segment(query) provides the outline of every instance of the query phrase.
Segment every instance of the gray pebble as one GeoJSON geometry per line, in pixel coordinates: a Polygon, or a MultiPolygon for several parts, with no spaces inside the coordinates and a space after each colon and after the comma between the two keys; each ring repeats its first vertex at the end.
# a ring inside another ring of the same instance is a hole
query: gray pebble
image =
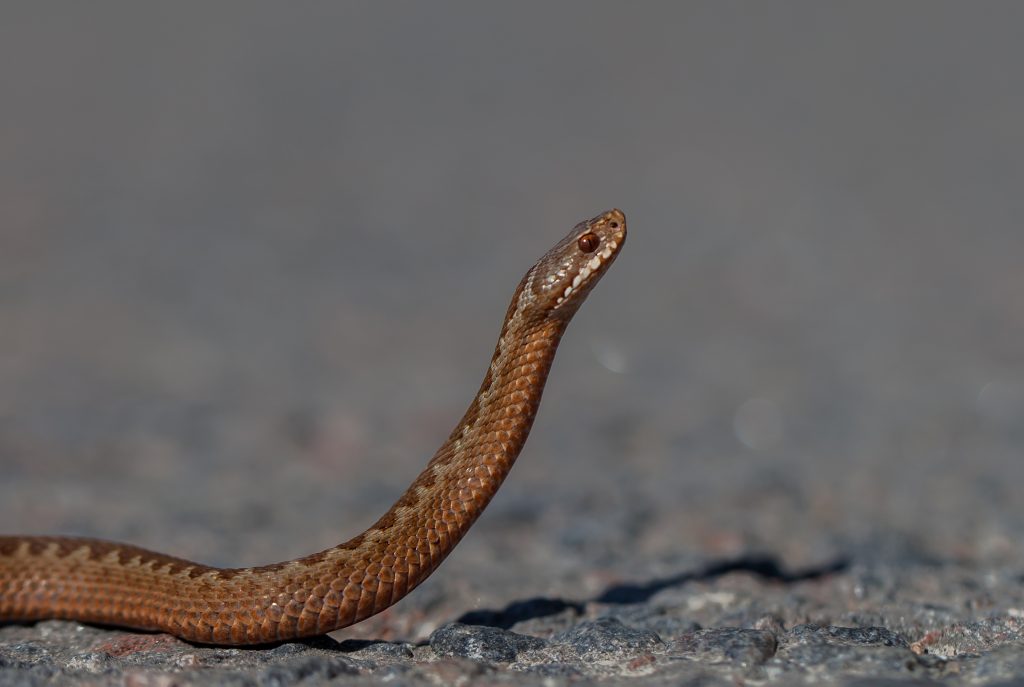
{"type": "Polygon", "coordinates": [[[402,643],[366,640],[347,640],[338,645],[339,650],[361,658],[376,658],[409,659],[413,657],[412,645],[408,643],[402,643]]]}
{"type": "Polygon", "coordinates": [[[90,653],[81,654],[70,657],[67,662],[65,668],[70,671],[98,674],[115,669],[117,664],[109,655],[101,652],[88,652],[90,653]]]}
{"type": "Polygon", "coordinates": [[[775,654],[777,644],[775,636],[768,631],[731,628],[700,630],[685,634],[670,645],[670,653],[686,656],[692,656],[703,661],[714,662],[726,661],[745,666],[760,665],[775,654]]]}
{"type": "Polygon", "coordinates": [[[569,630],[556,636],[552,642],[569,646],[578,655],[585,658],[595,658],[616,655],[628,656],[663,648],[663,641],[654,631],[634,629],[611,617],[606,617],[596,620],[583,622],[569,630]]]}
{"type": "Polygon", "coordinates": [[[464,625],[460,623],[451,623],[440,628],[431,634],[429,642],[434,653],[441,657],[460,657],[478,661],[505,663],[515,661],[520,652],[541,649],[547,644],[544,640],[492,627],[464,625]]]}

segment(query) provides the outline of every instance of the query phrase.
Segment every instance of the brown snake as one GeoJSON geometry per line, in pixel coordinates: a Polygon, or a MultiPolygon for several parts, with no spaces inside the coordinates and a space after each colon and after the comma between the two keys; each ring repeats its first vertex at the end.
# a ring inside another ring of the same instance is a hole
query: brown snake
{"type": "Polygon", "coordinates": [[[267,643],[321,634],[359,622],[391,606],[425,580],[464,536],[498,490],[527,439],[559,341],[572,316],[615,259],[626,238],[625,216],[613,209],[577,226],[526,273],[512,297],[489,369],[478,392],[462,419],[422,472],[391,508],[365,532],[335,547],[291,561],[252,568],[220,569],[182,560],[129,545],[84,538],[29,536],[0,536],[0,622],[60,618],[148,630],[160,630],[194,642],[237,645],[267,643]]]}

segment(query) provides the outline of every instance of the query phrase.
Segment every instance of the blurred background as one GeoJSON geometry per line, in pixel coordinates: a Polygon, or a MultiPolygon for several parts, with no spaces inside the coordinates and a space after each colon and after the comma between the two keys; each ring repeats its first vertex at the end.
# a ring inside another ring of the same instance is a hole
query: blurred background
{"type": "Polygon", "coordinates": [[[452,587],[484,607],[542,593],[598,593],[610,577],[642,582],[685,565],[761,552],[794,569],[852,556],[919,556],[996,565],[1022,562],[1024,422],[1024,211],[1024,4],[932,2],[820,4],[782,3],[176,3],[4,3],[0,24],[0,531],[103,536],[221,565],[265,564],[332,545],[371,524],[415,476],[460,416],[480,383],[511,292],[524,271],[574,224],[615,205],[627,212],[631,234],[621,257],[569,328],[531,441],[492,508],[414,604],[425,607],[452,587]]]}

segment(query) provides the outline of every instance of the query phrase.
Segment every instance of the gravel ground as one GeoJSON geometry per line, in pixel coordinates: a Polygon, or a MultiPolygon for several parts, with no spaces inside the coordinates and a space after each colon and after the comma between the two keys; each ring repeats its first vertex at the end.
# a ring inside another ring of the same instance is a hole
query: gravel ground
{"type": "Polygon", "coordinates": [[[629,216],[630,242],[567,333],[534,433],[509,481],[479,523],[436,575],[393,609],[330,638],[260,649],[197,648],[171,638],[53,621],[0,627],[0,684],[570,684],[1013,684],[1024,671],[1024,272],[1023,5],[946,3],[600,4],[202,4],[69,3],[61,9],[25,1],[0,8],[0,527],[4,533],[99,535],[218,565],[266,564],[330,546],[366,528],[408,484],[460,415],[480,382],[510,293],[524,270],[575,222],[617,205],[629,216]]]}

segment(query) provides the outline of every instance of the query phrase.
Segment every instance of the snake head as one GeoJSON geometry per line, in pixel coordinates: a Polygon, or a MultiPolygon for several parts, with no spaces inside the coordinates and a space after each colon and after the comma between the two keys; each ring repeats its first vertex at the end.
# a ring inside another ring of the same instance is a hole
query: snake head
{"type": "Polygon", "coordinates": [[[571,232],[542,257],[527,276],[527,282],[534,301],[549,317],[569,317],[575,312],[597,282],[616,258],[626,238],[626,220],[623,212],[616,208],[576,225],[571,232]]]}

